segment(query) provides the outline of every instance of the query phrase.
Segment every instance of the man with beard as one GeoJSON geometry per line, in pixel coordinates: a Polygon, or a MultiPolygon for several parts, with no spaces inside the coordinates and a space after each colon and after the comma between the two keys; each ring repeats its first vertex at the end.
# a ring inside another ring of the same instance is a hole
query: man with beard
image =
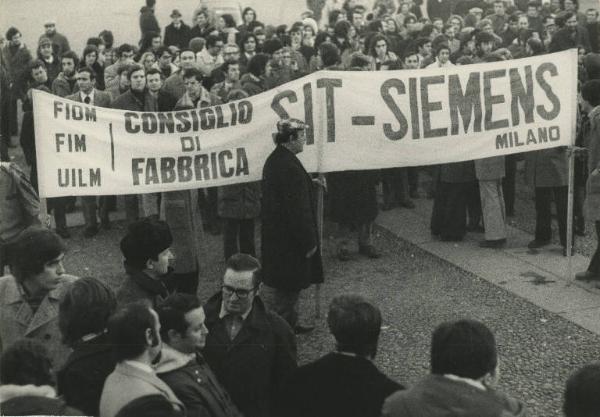
{"type": "Polygon", "coordinates": [[[578,25],[577,14],[570,12],[565,12],[559,15],[564,20],[565,24],[564,27],[558,30],[553,36],[549,46],[549,53],[557,52],[573,48],[584,47],[587,52],[591,50],[588,33],[585,27],[578,25]]]}
{"type": "Polygon", "coordinates": [[[162,347],[160,332],[160,324],[157,313],[148,305],[140,302],[130,304],[124,307],[111,317],[108,323],[108,338],[113,347],[114,356],[117,362],[116,369],[106,378],[100,401],[100,417],[115,417],[124,406],[139,398],[152,395],[160,395],[172,403],[174,409],[183,409],[183,405],[168,386],[155,375],[152,365],[159,361],[162,347]]]}
{"type": "Polygon", "coordinates": [[[165,222],[151,219],[143,219],[130,225],[127,235],[121,240],[120,245],[124,260],[125,275],[122,280],[122,284],[116,294],[118,304],[123,305],[137,301],[144,301],[150,305],[155,306],[169,295],[166,282],[170,276],[171,271],[170,264],[174,257],[170,249],[173,239],[169,227],[165,222]]]}
{"type": "Polygon", "coordinates": [[[70,51],[70,47],[68,39],[63,35],[56,31],[56,23],[55,19],[46,19],[46,22],[44,23],[45,33],[40,36],[40,40],[45,37],[49,39],[52,43],[53,48],[56,55],[61,56],[65,52],[70,51]]]}

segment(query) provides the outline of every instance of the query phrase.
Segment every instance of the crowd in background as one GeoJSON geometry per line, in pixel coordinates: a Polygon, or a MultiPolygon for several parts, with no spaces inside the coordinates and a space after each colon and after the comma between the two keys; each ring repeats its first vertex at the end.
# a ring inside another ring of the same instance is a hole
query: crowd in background
{"type": "MultiPolygon", "coordinates": [[[[188,16],[175,8],[163,30],[154,15],[154,0],[148,0],[140,12],[140,41],[136,46],[118,41],[109,29],[89,38],[83,52],[71,51],[68,39],[57,31],[56,22],[48,19],[35,51],[23,44],[21,31],[13,26],[6,31],[0,58],[0,194],[0,267],[9,266],[11,274],[0,279],[2,369],[0,377],[0,401],[13,414],[53,411],[66,415],[79,412],[106,417],[133,415],[290,416],[345,415],[436,416],[436,410],[457,408],[480,410],[479,415],[525,415],[523,404],[494,390],[498,364],[494,335],[482,323],[463,321],[443,324],[432,333],[432,375],[408,390],[379,372],[373,364],[382,317],[376,306],[358,296],[341,296],[332,301],[327,322],[338,344],[333,354],[297,369],[295,335],[307,331],[292,318],[299,290],[271,292],[273,259],[261,254],[265,269],[256,258],[255,225],[262,213],[263,235],[275,217],[264,219],[265,181],[214,188],[124,196],[128,232],[120,246],[125,260],[123,282],[116,294],[99,281],[68,276],[63,269],[64,241],[70,237],[66,213],[73,209],[74,199],[66,197],[47,199],[56,223],[56,233],[38,229],[37,167],[31,89],[37,89],[86,104],[132,111],[158,112],[211,106],[255,95],[320,69],[362,71],[413,70],[507,60],[578,48],[580,107],[576,143],[574,234],[585,234],[584,206],[587,200],[594,221],[598,214],[600,135],[600,25],[597,9],[579,10],[575,1],[431,0],[424,4],[377,0],[370,10],[356,0],[327,1],[320,10],[306,11],[293,25],[264,25],[251,7],[241,10],[241,20],[201,7],[188,16]],[[227,265],[221,290],[202,306],[196,298],[202,231],[223,235],[223,250],[227,265]],[[9,159],[11,136],[18,135],[31,175],[9,159]],[[276,303],[289,303],[290,317],[272,312],[276,303]],[[54,389],[53,373],[57,374],[59,399],[54,389]],[[177,255],[174,271],[171,267],[172,249],[177,255]],[[22,119],[19,127],[17,106],[22,106],[22,119]],[[34,396],[38,401],[23,402],[24,396],[34,396]],[[466,395],[471,400],[455,404],[466,395]]],[[[352,241],[357,240],[359,253],[368,258],[380,257],[371,235],[378,209],[377,186],[382,183],[383,209],[415,207],[413,200],[425,195],[434,200],[430,232],[444,241],[461,241],[467,232],[484,233],[482,247],[499,248],[506,244],[506,217],[514,215],[516,163],[524,158],[526,176],[535,196],[536,230],[530,249],[551,244],[551,205],[555,203],[561,243],[567,253],[568,149],[559,148],[436,166],[331,173],[327,175],[326,215],[339,226],[335,252],[341,262],[353,258],[352,241]],[[430,189],[421,190],[420,174],[432,177],[430,189]]],[[[571,377],[565,396],[565,412],[568,417],[587,416],[589,410],[597,411],[599,367],[592,364],[571,377]]],[[[111,214],[116,208],[115,196],[82,197],[86,238],[111,228],[111,214]]],[[[598,250],[580,279],[600,281],[600,254],[598,250]]],[[[298,276],[308,283],[322,281],[322,266],[318,276],[298,276]]],[[[308,260],[319,247],[312,242],[304,249],[308,260]]],[[[303,139],[293,131],[281,144],[303,139]]]]}

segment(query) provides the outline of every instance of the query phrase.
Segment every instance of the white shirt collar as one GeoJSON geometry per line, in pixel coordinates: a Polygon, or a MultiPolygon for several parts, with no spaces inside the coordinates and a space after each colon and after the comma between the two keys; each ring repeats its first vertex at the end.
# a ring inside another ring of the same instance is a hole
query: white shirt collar
{"type": "Polygon", "coordinates": [[[468,378],[461,377],[451,374],[444,374],[443,376],[448,379],[455,381],[462,382],[484,391],[487,391],[487,389],[480,381],[468,378]]]}
{"type": "Polygon", "coordinates": [[[90,104],[93,104],[94,102],[94,97],[95,89],[92,89],[92,90],[89,95],[88,93],[87,95],[81,91],[80,92],[80,97],[82,102],[84,102],[86,96],[89,96],[90,98],[90,104]]]}
{"type": "Polygon", "coordinates": [[[148,364],[133,360],[124,360],[123,363],[131,366],[140,370],[153,374],[154,372],[153,368],[149,365],[148,364]]]}
{"type": "MultiPolygon", "coordinates": [[[[221,307],[219,315],[220,320],[229,314],[226,310],[222,301],[221,303],[221,307]]],[[[249,310],[243,314],[241,316],[244,321],[248,316],[252,310],[252,305],[249,310]]]]}

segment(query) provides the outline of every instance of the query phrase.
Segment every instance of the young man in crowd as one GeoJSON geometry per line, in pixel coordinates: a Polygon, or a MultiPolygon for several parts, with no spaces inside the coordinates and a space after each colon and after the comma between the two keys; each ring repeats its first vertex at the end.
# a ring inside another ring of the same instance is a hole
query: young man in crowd
{"type": "Polygon", "coordinates": [[[593,363],[582,367],[571,375],[567,381],[564,396],[563,410],[566,417],[592,417],[600,414],[600,363],[593,363]]]}
{"type": "Polygon", "coordinates": [[[104,72],[105,90],[111,90],[119,85],[119,77],[118,77],[121,68],[131,66],[134,62],[134,56],[135,52],[133,46],[128,44],[122,44],[116,49],[117,61],[111,65],[106,67],[104,72]]]}
{"type": "MultiPolygon", "coordinates": [[[[93,69],[89,67],[83,67],[76,71],[77,84],[79,91],[76,93],[66,97],[67,99],[86,104],[99,107],[110,108],[111,102],[110,93],[95,89],[96,75],[93,69]]],[[[84,219],[85,223],[84,236],[90,238],[96,235],[99,231],[97,214],[98,213],[101,220],[101,224],[104,229],[110,229],[109,213],[107,201],[106,197],[90,196],[84,196],[82,199],[84,219]]]]}
{"type": "MultiPolygon", "coordinates": [[[[153,104],[154,104],[146,90],[146,77],[144,67],[138,64],[133,64],[128,67],[128,73],[129,89],[118,97],[111,103],[111,107],[116,109],[142,112],[143,111],[155,111],[153,104]]],[[[132,223],[140,218],[139,201],[138,195],[132,194],[125,196],[125,210],[127,223],[132,223]]]]}
{"type": "Polygon", "coordinates": [[[216,35],[209,35],[206,39],[205,48],[197,54],[197,63],[200,70],[205,77],[209,77],[212,71],[224,62],[223,60],[222,51],[224,44],[222,39],[216,35]]]}
{"type": "Polygon", "coordinates": [[[240,76],[240,64],[237,62],[226,62],[219,68],[224,74],[224,79],[221,81],[213,85],[210,91],[215,96],[219,98],[221,102],[225,103],[229,94],[232,90],[236,90],[241,89],[240,76]]]}
{"type": "Polygon", "coordinates": [[[61,300],[59,306],[59,326],[62,336],[63,343],[72,349],[63,367],[58,370],[57,383],[59,394],[66,400],[68,404],[81,410],[86,415],[95,416],[99,415],[99,403],[105,379],[115,369],[115,363],[106,333],[108,319],[115,312],[117,304],[114,292],[104,283],[94,278],[86,277],[74,282],[68,289],[61,300]]]}
{"type": "Polygon", "coordinates": [[[159,395],[171,402],[173,409],[181,410],[185,408],[168,386],[160,379],[156,375],[152,365],[159,362],[162,348],[159,319],[155,311],[145,303],[137,303],[133,302],[120,309],[110,319],[108,323],[108,338],[113,347],[114,357],[117,363],[115,369],[106,379],[100,401],[100,417],[114,417],[128,404],[137,399],[151,395],[159,395]]]}
{"type": "Polygon", "coordinates": [[[120,246],[124,259],[125,276],[123,278],[121,286],[117,292],[117,301],[121,305],[137,301],[146,301],[150,306],[155,306],[168,296],[172,269],[170,263],[175,259],[170,249],[173,239],[168,224],[162,221],[147,218],[135,222],[130,225],[127,233],[120,242],[120,246]]]}
{"type": "Polygon", "coordinates": [[[331,301],[327,318],[330,333],[334,336],[336,343],[335,351],[313,362],[298,368],[290,377],[282,390],[281,407],[281,416],[290,417],[380,417],[382,403],[388,396],[404,387],[390,379],[378,370],[373,361],[376,355],[382,319],[379,309],[363,297],[358,295],[339,295],[331,301]]]}
{"type": "Polygon", "coordinates": [[[206,360],[237,406],[245,417],[277,417],[276,404],[281,385],[296,367],[296,342],[291,328],[280,316],[265,308],[261,299],[257,295],[262,275],[260,263],[255,258],[245,254],[236,254],[227,260],[221,291],[210,298],[204,307],[206,315],[206,326],[209,331],[203,353],[206,360]]]}
{"type": "Polygon", "coordinates": [[[157,374],[173,391],[186,407],[187,416],[226,417],[241,417],[241,414],[204,359],[200,351],[205,347],[208,330],[205,324],[205,313],[197,297],[190,294],[173,294],[163,301],[157,311],[161,325],[161,337],[163,341],[163,347],[161,360],[156,369],[157,374]]]}
{"type": "Polygon", "coordinates": [[[59,300],[77,278],[66,274],[63,264],[66,249],[63,241],[57,234],[47,229],[34,227],[25,231],[11,247],[9,261],[11,273],[0,278],[0,339],[0,350],[4,349],[22,337],[37,339],[48,347],[53,365],[59,370],[69,353],[69,348],[62,344],[58,321],[58,310],[59,300]]]}
{"type": "Polygon", "coordinates": [[[408,390],[395,393],[386,399],[382,409],[382,417],[442,416],[449,415],[471,415],[480,417],[505,416],[525,416],[526,410],[522,403],[494,389],[498,376],[498,359],[496,342],[493,333],[482,323],[471,320],[460,320],[441,324],[433,332],[431,344],[431,373],[408,390]]]}
{"type": "Polygon", "coordinates": [[[226,64],[234,64],[239,63],[240,55],[240,51],[239,47],[235,44],[228,44],[223,47],[223,63],[219,66],[212,70],[209,77],[205,79],[204,86],[207,90],[211,90],[214,85],[221,82],[225,80],[226,76],[226,64]]]}
{"type": "Polygon", "coordinates": [[[179,100],[185,92],[186,90],[183,78],[185,71],[196,68],[196,55],[191,49],[184,49],[180,51],[179,58],[179,70],[171,74],[166,80],[164,84],[163,90],[175,100],[179,100]]]}
{"type": "Polygon", "coordinates": [[[0,359],[0,407],[3,415],[23,416],[30,415],[46,415],[79,416],[84,412],[73,408],[62,399],[57,396],[54,386],[53,365],[48,350],[41,341],[28,338],[18,340],[5,350],[0,359]]]}

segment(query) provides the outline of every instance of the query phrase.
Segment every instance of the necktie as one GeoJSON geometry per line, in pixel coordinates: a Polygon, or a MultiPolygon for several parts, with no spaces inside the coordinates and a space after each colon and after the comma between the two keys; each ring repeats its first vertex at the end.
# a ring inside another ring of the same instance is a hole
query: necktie
{"type": "Polygon", "coordinates": [[[85,104],[90,104],[91,99],[90,98],[89,96],[86,96],[84,99],[85,104]]]}
{"type": "Polygon", "coordinates": [[[243,320],[241,316],[232,314],[227,316],[227,330],[229,334],[230,340],[234,340],[237,335],[241,329],[241,328],[243,324],[243,320]]]}

